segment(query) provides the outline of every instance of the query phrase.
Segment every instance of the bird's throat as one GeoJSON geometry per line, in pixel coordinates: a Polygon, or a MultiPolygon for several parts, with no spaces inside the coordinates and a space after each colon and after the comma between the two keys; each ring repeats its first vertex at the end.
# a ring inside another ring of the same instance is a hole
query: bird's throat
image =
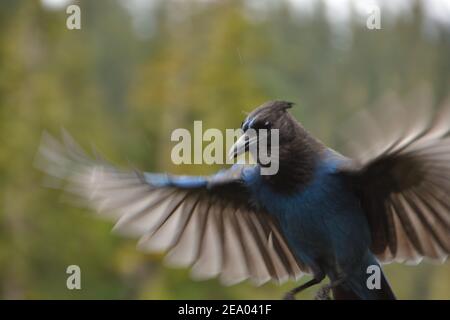
{"type": "Polygon", "coordinates": [[[315,139],[305,132],[301,132],[298,136],[290,142],[280,147],[279,154],[279,169],[277,173],[272,175],[263,176],[265,182],[269,184],[273,189],[286,194],[300,191],[310,183],[314,177],[315,171],[325,148],[321,142],[315,139]]]}

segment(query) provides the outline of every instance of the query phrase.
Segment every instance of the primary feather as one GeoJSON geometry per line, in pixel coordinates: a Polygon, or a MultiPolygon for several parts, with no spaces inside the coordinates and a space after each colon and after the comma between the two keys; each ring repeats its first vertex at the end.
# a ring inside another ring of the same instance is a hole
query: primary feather
{"type": "Polygon", "coordinates": [[[119,220],[113,229],[118,232],[140,238],[138,247],[146,251],[168,251],[167,261],[173,265],[192,266],[194,277],[202,279],[219,276],[224,284],[233,284],[249,278],[258,286],[272,279],[280,283],[290,279],[298,279],[306,268],[295,259],[274,219],[263,210],[254,206],[248,196],[248,192],[242,182],[242,173],[246,167],[238,165],[209,177],[175,176],[121,170],[103,161],[89,158],[65,131],[62,144],[45,132],[42,141],[37,166],[51,175],[69,182],[65,189],[78,196],[101,214],[107,215],[119,220]]]}

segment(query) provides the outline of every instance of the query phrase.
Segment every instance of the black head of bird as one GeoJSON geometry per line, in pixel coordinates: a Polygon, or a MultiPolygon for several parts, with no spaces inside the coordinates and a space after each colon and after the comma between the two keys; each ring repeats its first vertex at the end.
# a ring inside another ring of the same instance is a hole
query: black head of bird
{"type": "Polygon", "coordinates": [[[321,143],[308,133],[298,121],[287,111],[295,105],[291,102],[274,100],[267,102],[258,107],[247,116],[242,123],[241,127],[243,134],[233,146],[230,151],[230,157],[236,157],[246,152],[250,152],[258,164],[263,167],[274,164],[269,162],[277,161],[277,168],[276,173],[265,176],[265,180],[278,190],[287,192],[294,191],[300,186],[306,184],[311,177],[316,161],[316,158],[324,148],[321,143]],[[260,147],[265,145],[269,157],[263,162],[260,147]],[[276,132],[277,139],[272,138],[276,132]],[[270,153],[276,150],[276,155],[270,153]]]}

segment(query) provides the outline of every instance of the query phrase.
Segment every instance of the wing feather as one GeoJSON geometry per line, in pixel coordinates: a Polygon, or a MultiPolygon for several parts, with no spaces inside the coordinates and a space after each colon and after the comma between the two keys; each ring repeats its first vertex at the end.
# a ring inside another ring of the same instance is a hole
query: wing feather
{"type": "Polygon", "coordinates": [[[122,234],[139,238],[138,248],[144,251],[168,251],[165,260],[168,264],[179,266],[191,266],[193,278],[206,279],[218,276],[224,284],[234,284],[249,278],[256,286],[271,280],[281,283],[289,279],[296,279],[309,270],[295,258],[281,233],[275,219],[263,210],[253,205],[242,179],[243,166],[236,166],[209,177],[174,176],[122,170],[111,165],[103,159],[91,159],[76,143],[70,135],[63,131],[62,143],[48,134],[44,134],[36,165],[51,176],[66,182],[65,190],[104,216],[117,220],[114,230],[122,234]]]}
{"type": "Polygon", "coordinates": [[[375,151],[370,157],[357,150],[355,157],[358,164],[352,168],[343,168],[342,173],[348,176],[358,195],[370,226],[372,235],[372,250],[383,261],[399,261],[411,263],[417,263],[425,257],[433,260],[442,261],[446,259],[450,251],[450,137],[448,137],[450,126],[450,101],[432,117],[433,112],[422,107],[417,114],[401,107],[389,105],[391,117],[387,121],[384,129],[382,124],[365,124],[370,119],[377,119],[376,115],[372,117],[365,115],[359,124],[378,132],[372,136],[378,136],[378,141],[371,141],[375,147],[370,148],[370,143],[353,143],[375,151]]]}

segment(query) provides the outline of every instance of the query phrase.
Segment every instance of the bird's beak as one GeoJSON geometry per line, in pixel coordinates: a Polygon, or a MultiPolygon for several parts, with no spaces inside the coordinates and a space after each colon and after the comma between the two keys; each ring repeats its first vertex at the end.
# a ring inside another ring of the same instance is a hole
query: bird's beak
{"type": "Polygon", "coordinates": [[[255,136],[249,136],[248,134],[244,133],[236,142],[231,148],[228,155],[230,160],[234,159],[240,155],[248,151],[249,151],[250,147],[256,143],[257,141],[257,137],[255,136]]]}

